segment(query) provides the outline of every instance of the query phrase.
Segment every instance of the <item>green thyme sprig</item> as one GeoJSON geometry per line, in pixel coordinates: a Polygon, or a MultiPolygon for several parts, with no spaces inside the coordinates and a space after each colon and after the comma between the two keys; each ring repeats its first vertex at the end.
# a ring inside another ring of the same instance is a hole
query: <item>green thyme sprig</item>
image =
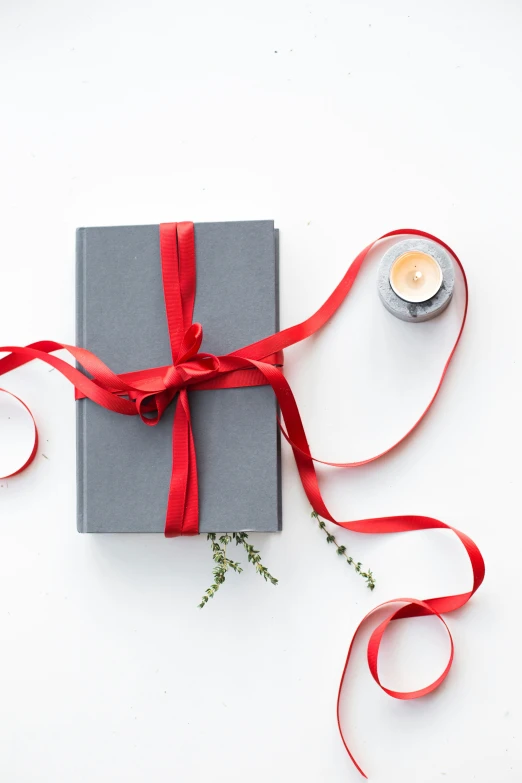
{"type": "Polygon", "coordinates": [[[216,564],[213,570],[213,583],[205,592],[198,607],[203,608],[216,593],[225,581],[227,572],[232,570],[240,574],[243,569],[239,563],[231,560],[227,557],[226,547],[233,539],[237,546],[243,546],[247,554],[248,561],[254,566],[257,573],[274,585],[278,585],[278,580],[272,576],[266,567],[262,564],[260,552],[251,544],[247,541],[248,533],[227,533],[217,538],[216,534],[207,534],[207,538],[211,543],[213,559],[216,564]]]}
{"type": "MultiPolygon", "coordinates": [[[[261,575],[265,581],[274,585],[278,585],[278,580],[270,574],[266,566],[262,563],[260,551],[248,542],[248,534],[243,532],[222,534],[218,539],[217,534],[207,534],[207,540],[211,542],[212,555],[215,565],[213,572],[213,582],[203,595],[198,608],[203,608],[219,589],[226,579],[227,571],[232,570],[240,574],[243,570],[239,562],[234,561],[227,557],[227,545],[234,541],[237,546],[241,546],[246,550],[248,562],[253,565],[257,573],[261,575]]],[[[357,562],[347,553],[346,546],[339,544],[333,534],[327,529],[325,521],[320,518],[317,512],[313,511],[310,516],[317,520],[320,529],[325,532],[327,543],[333,543],[339,556],[343,556],[346,561],[360,576],[366,580],[367,586],[370,590],[374,590],[376,582],[371,570],[363,571],[361,562],[357,562]]]]}
{"type": "Polygon", "coordinates": [[[367,586],[370,590],[374,589],[376,584],[373,573],[369,568],[366,572],[362,570],[362,563],[355,561],[352,557],[347,554],[346,546],[342,545],[339,545],[335,537],[328,529],[324,520],[322,520],[317,512],[313,511],[312,510],[311,517],[317,520],[320,529],[324,531],[326,535],[327,544],[334,543],[338,555],[344,557],[349,566],[353,567],[357,573],[366,580],[367,586]]]}
{"type": "Polygon", "coordinates": [[[257,573],[263,577],[265,581],[269,581],[274,585],[278,585],[278,580],[270,574],[267,568],[262,564],[260,552],[254,548],[254,546],[247,542],[248,534],[243,532],[242,532],[232,534],[236,544],[235,546],[242,545],[247,553],[248,562],[253,564],[257,573]]]}
{"type": "Polygon", "coordinates": [[[233,561],[227,558],[226,547],[232,540],[231,534],[225,534],[216,539],[216,534],[208,534],[207,538],[211,543],[211,547],[213,555],[213,559],[216,564],[213,570],[213,582],[203,595],[198,608],[203,608],[211,597],[212,599],[220,587],[225,581],[227,572],[229,569],[241,574],[243,570],[238,562],[233,561]]]}

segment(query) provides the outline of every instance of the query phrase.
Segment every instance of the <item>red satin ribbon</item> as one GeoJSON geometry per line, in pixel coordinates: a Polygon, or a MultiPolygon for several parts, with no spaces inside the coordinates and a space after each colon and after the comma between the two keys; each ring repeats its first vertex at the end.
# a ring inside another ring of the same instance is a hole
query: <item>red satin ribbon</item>
{"type": "Polygon", "coordinates": [[[38,447],[38,432],[35,419],[31,411],[25,403],[19,397],[4,389],[0,388],[0,392],[14,399],[24,407],[31,419],[33,427],[33,444],[31,452],[23,464],[7,475],[0,476],[0,480],[11,478],[23,472],[33,461],[36,455],[38,447]]]}
{"type": "MultiPolygon", "coordinates": [[[[314,463],[346,468],[367,464],[383,456],[403,442],[420,423],[431,407],[439,391],[463,331],[468,308],[468,287],[462,264],[450,247],[433,235],[412,229],[402,229],[387,233],[378,240],[405,234],[433,239],[452,254],[461,270],[465,287],[465,306],[460,329],[433,396],[417,422],[399,441],[372,458],[353,463],[333,463],[315,458],[311,454],[298,408],[291,389],[281,370],[282,350],[316,333],[335,313],[350,291],[364,260],[376,242],[371,243],[356,257],[339,284],[321,308],[305,321],[224,356],[199,353],[203,335],[201,324],[192,324],[196,277],[193,223],[160,225],[160,248],[167,319],[173,362],[170,366],[117,375],[88,350],[48,341],[38,342],[25,347],[0,346],[0,351],[10,354],[0,360],[0,376],[34,359],[41,359],[59,371],[74,384],[77,398],[85,397],[116,413],[140,416],[146,425],[155,426],[171,401],[176,404],[173,432],[173,461],[165,530],[167,536],[194,534],[198,532],[198,498],[196,456],[193,439],[187,390],[240,387],[270,384],[276,396],[286,428],[283,433],[292,448],[303,487],[314,510],[324,518],[346,529],[361,533],[395,533],[438,528],[452,530],[465,548],[472,568],[473,582],[471,590],[461,594],[426,599],[404,598],[386,602],[379,607],[400,603],[371,634],[367,653],[370,672],[381,689],[396,699],[414,699],[432,692],[447,677],[453,658],[453,640],[442,615],[462,607],[482,584],[485,571],[483,558],[474,542],[461,532],[434,518],[414,515],[402,515],[345,522],[336,520],[328,510],[321,495],[314,463]],[[387,626],[395,619],[435,614],[444,624],[450,637],[451,649],[449,660],[443,672],[433,683],[417,691],[401,692],[390,690],[380,683],[377,664],[380,644],[387,626]],[[51,354],[60,349],[67,349],[91,377],[51,354]]],[[[342,740],[355,766],[364,775],[347,745],[340,719],[340,699],[353,645],[361,627],[373,609],[357,628],[349,648],[340,684],[337,705],[337,719],[342,740]]],[[[25,463],[11,475],[21,472],[33,461],[37,449],[36,425],[33,451],[25,463]]]]}

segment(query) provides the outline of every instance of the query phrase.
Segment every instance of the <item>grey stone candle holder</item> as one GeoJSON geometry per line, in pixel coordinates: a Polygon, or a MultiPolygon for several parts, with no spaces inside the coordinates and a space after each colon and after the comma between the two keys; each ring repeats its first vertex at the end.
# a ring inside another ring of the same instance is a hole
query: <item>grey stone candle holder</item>
{"type": "Polygon", "coordinates": [[[455,280],[454,265],[450,256],[442,246],[428,239],[414,238],[400,241],[393,245],[384,255],[380,263],[378,274],[378,290],[381,300],[388,311],[402,320],[410,322],[421,322],[426,321],[440,314],[448,305],[452,298],[455,280]],[[415,250],[428,254],[436,260],[441,268],[443,276],[442,284],[437,294],[427,301],[414,303],[409,302],[399,297],[393,290],[390,284],[390,271],[393,264],[404,253],[415,250]]]}

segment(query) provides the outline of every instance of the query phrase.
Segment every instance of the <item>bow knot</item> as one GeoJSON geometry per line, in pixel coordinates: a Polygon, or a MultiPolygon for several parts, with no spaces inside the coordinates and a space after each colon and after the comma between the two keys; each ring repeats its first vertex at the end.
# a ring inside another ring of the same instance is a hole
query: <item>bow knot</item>
{"type": "Polygon", "coordinates": [[[201,324],[195,322],[185,332],[176,360],[173,365],[168,367],[162,379],[162,388],[152,390],[148,389],[137,395],[135,399],[136,407],[141,419],[149,426],[153,426],[157,424],[168,406],[179,392],[196,383],[201,383],[217,375],[220,370],[220,360],[215,355],[199,352],[203,337],[203,330],[201,324]]]}
{"type": "Polygon", "coordinates": [[[187,329],[174,364],[168,368],[163,378],[166,390],[176,393],[182,389],[193,384],[208,380],[218,374],[220,369],[220,360],[213,354],[199,352],[203,337],[203,330],[201,324],[195,322],[187,329]]]}

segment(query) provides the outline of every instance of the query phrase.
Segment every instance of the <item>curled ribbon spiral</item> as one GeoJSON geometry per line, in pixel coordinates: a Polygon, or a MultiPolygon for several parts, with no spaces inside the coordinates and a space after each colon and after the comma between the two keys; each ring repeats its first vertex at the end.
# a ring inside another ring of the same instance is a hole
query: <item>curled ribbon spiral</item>
{"type": "MultiPolygon", "coordinates": [[[[366,777],[348,747],[340,720],[340,698],[354,642],[364,621],[378,608],[394,605],[394,609],[373,631],[368,642],[367,657],[371,674],[381,689],[394,698],[404,700],[422,697],[437,688],[448,674],[453,660],[453,640],[442,615],[463,607],[481,585],[485,572],[484,560],[476,544],[465,534],[434,518],[415,515],[404,515],[340,522],[330,514],[320,491],[315,463],[341,468],[353,468],[379,459],[403,442],[426,416],[439,392],[463,331],[468,307],[468,288],[463,265],[449,246],[431,234],[413,229],[401,229],[387,233],[366,247],[354,260],[339,284],[319,310],[303,322],[223,356],[200,353],[203,336],[202,325],[192,322],[195,295],[196,263],[193,223],[186,222],[160,225],[160,247],[166,311],[173,365],[117,375],[94,355],[85,349],[49,341],[37,342],[25,347],[0,346],[0,352],[9,354],[0,360],[0,376],[35,359],[40,359],[58,370],[74,385],[77,398],[85,397],[115,413],[140,416],[147,426],[156,425],[170,402],[175,405],[172,447],[173,460],[165,527],[165,536],[197,534],[198,530],[198,492],[196,454],[192,432],[188,390],[209,389],[270,385],[276,395],[285,427],[282,432],[292,449],[303,488],[313,509],[324,518],[347,530],[365,534],[396,533],[430,529],[448,529],[454,533],[466,550],[472,569],[472,588],[465,593],[425,599],[401,598],[386,602],[370,612],[357,628],[349,648],[340,684],[337,705],[337,719],[343,743],[356,768],[366,777]],[[404,234],[427,238],[439,243],[452,254],[462,273],[465,287],[465,305],[460,329],[432,398],[416,423],[399,441],[374,457],[354,463],[332,463],[312,456],[294,395],[281,369],[282,351],[314,334],[330,320],[349,293],[368,253],[379,240],[404,234]],[[378,673],[378,657],[381,640],[390,622],[400,619],[433,614],[445,625],[450,639],[450,656],[444,671],[433,683],[419,690],[408,692],[395,691],[382,686],[378,673]],[[66,349],[84,369],[88,376],[52,353],[66,349]]],[[[20,473],[32,462],[37,452],[38,435],[35,423],[34,446],[25,463],[10,475],[20,473]]]]}

